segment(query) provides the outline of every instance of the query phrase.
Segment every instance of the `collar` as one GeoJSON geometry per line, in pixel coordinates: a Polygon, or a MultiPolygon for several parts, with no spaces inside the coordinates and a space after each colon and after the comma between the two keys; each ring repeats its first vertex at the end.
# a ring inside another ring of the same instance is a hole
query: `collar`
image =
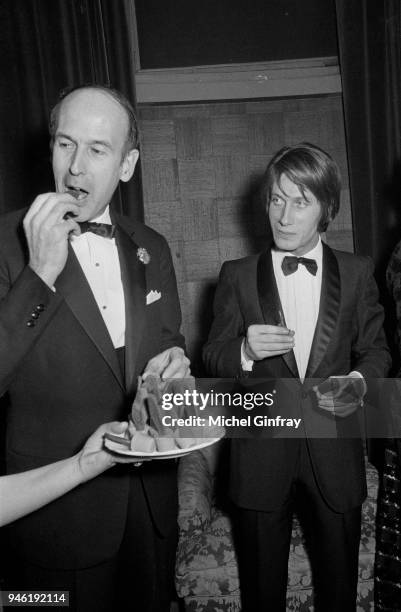
{"type": "Polygon", "coordinates": [[[88,220],[89,221],[98,223],[102,223],[111,224],[110,210],[110,206],[108,204],[107,206],[103,212],[104,213],[102,213],[96,217],[88,220]]]}
{"type": "MultiPolygon", "coordinates": [[[[323,248],[322,241],[320,235],[319,236],[318,242],[315,247],[306,253],[301,256],[310,259],[315,259],[318,265],[318,269],[321,269],[322,262],[323,256],[323,248]]],[[[293,252],[289,251],[283,251],[276,249],[274,246],[271,250],[273,261],[277,262],[281,267],[281,263],[285,256],[295,256],[293,252]]]]}

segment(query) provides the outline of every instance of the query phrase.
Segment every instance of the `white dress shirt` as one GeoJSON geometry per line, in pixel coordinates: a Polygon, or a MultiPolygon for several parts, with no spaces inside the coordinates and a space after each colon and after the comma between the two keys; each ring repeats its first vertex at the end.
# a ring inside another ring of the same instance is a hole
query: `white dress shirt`
{"type": "Polygon", "coordinates": [[[317,272],[315,276],[309,272],[303,264],[299,264],[295,272],[287,276],[283,273],[281,265],[284,257],[292,254],[272,249],[272,256],[273,268],[287,328],[295,332],[294,340],[295,344],[293,349],[300,377],[304,379],[308,363],[319,311],[322,276],[322,262],[323,250],[320,237],[318,243],[310,252],[304,253],[303,257],[316,260],[317,266],[317,272]]]}
{"type": "MultiPolygon", "coordinates": [[[[90,232],[86,232],[77,237],[71,236],[71,244],[91,289],[112,341],[115,348],[125,346],[125,304],[123,287],[121,277],[121,270],[115,238],[110,239],[99,236],[90,232]]],[[[99,223],[111,223],[109,206],[102,214],[91,221],[99,223]]]]}
{"type": "MultiPolygon", "coordinates": [[[[314,334],[319,313],[320,298],[322,277],[322,264],[323,250],[320,236],[318,243],[310,252],[304,254],[303,257],[315,260],[318,267],[316,276],[312,275],[301,263],[295,272],[285,277],[281,267],[284,256],[293,256],[290,252],[272,249],[272,260],[274,273],[287,328],[295,332],[294,340],[295,342],[294,353],[300,377],[303,381],[305,376],[314,334]]],[[[251,371],[253,367],[253,361],[246,358],[243,342],[241,352],[241,364],[244,371],[251,371]]]]}

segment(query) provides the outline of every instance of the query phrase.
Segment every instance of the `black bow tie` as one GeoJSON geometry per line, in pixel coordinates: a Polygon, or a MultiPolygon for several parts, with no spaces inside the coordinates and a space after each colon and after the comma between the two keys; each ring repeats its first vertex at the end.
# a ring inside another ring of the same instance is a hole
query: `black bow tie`
{"type": "Polygon", "coordinates": [[[306,268],[312,275],[316,276],[317,271],[318,267],[315,260],[302,257],[290,256],[285,256],[282,261],[281,267],[285,277],[295,272],[298,268],[298,264],[303,264],[306,268]]]}
{"type": "Polygon", "coordinates": [[[110,239],[114,237],[115,231],[115,225],[103,223],[90,222],[87,221],[79,223],[81,233],[91,232],[102,237],[110,239]]]}

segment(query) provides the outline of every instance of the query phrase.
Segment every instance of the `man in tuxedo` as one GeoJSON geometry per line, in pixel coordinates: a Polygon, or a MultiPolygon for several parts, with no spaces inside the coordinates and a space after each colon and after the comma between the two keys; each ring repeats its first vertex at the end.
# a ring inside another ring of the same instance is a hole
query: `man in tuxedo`
{"type": "MultiPolygon", "coordinates": [[[[131,179],[138,157],[136,119],[130,103],[117,90],[95,85],[76,88],[63,95],[51,114],[50,127],[55,192],[38,195],[29,208],[2,216],[0,227],[0,391],[8,400],[7,431],[7,471],[16,473],[73,455],[101,422],[126,419],[136,390],[137,376],[151,373],[166,378],[188,376],[190,364],[184,353],[184,340],[180,333],[181,315],[171,254],[164,238],[144,225],[114,213],[108,206],[119,182],[131,179]]],[[[168,610],[173,582],[177,502],[175,461],[159,461],[117,467],[8,527],[9,555],[7,589],[61,590],[70,592],[70,609],[84,612],[133,608],[150,612],[168,610]]]]}
{"type": "Polygon", "coordinates": [[[366,495],[363,443],[358,437],[337,436],[336,432],[357,417],[369,377],[384,377],[389,369],[390,359],[382,328],[383,317],[369,259],[331,249],[319,237],[338,212],[341,188],[339,170],[329,155],[316,146],[303,143],[281,149],[269,163],[263,181],[263,191],[274,243],[264,253],[223,264],[215,298],[215,317],[204,352],[206,366],[212,375],[224,377],[247,377],[248,390],[252,379],[273,379],[294,389],[289,401],[280,404],[280,396],[276,398],[278,412],[282,414],[288,409],[303,420],[304,437],[276,436],[231,440],[230,493],[236,509],[235,520],[243,609],[254,612],[258,610],[285,611],[289,547],[294,506],[301,515],[308,541],[315,591],[315,610],[324,612],[355,611],[362,502],[366,495]],[[315,420],[328,428],[315,428],[316,437],[308,437],[307,428],[315,420]]]}

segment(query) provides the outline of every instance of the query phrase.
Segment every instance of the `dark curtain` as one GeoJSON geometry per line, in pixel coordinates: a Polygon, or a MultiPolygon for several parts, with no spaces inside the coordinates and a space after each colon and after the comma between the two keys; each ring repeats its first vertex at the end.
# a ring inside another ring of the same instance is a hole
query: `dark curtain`
{"type": "MultiPolygon", "coordinates": [[[[376,274],[386,313],[387,334],[393,354],[394,372],[398,372],[400,360],[395,339],[396,322],[393,301],[386,291],[385,273],[391,253],[401,236],[401,0],[336,0],[339,52],[342,77],[347,146],[355,243],[356,253],[371,255],[376,265],[376,274]]],[[[370,460],[380,469],[381,477],[377,517],[375,579],[375,609],[399,609],[400,597],[400,581],[395,533],[396,527],[400,523],[399,508],[399,462],[401,455],[401,440],[394,441],[368,440],[370,460]]]]}
{"type": "Polygon", "coordinates": [[[339,52],[342,80],[354,231],[356,252],[372,256],[376,266],[377,278],[386,310],[388,335],[391,342],[395,328],[393,307],[385,288],[385,270],[392,251],[397,241],[401,239],[401,169],[400,164],[401,142],[401,0],[336,0],[339,52]]]}
{"type": "MultiPolygon", "coordinates": [[[[62,88],[90,82],[109,84],[121,90],[131,101],[135,103],[134,70],[132,59],[132,34],[127,13],[128,0],[0,0],[0,24],[2,40],[0,57],[3,89],[0,102],[1,123],[0,146],[0,213],[29,205],[37,194],[53,189],[47,129],[48,111],[55,103],[62,88]]],[[[118,211],[140,219],[143,215],[139,164],[134,179],[121,186],[114,198],[114,204],[118,211]]]]}

